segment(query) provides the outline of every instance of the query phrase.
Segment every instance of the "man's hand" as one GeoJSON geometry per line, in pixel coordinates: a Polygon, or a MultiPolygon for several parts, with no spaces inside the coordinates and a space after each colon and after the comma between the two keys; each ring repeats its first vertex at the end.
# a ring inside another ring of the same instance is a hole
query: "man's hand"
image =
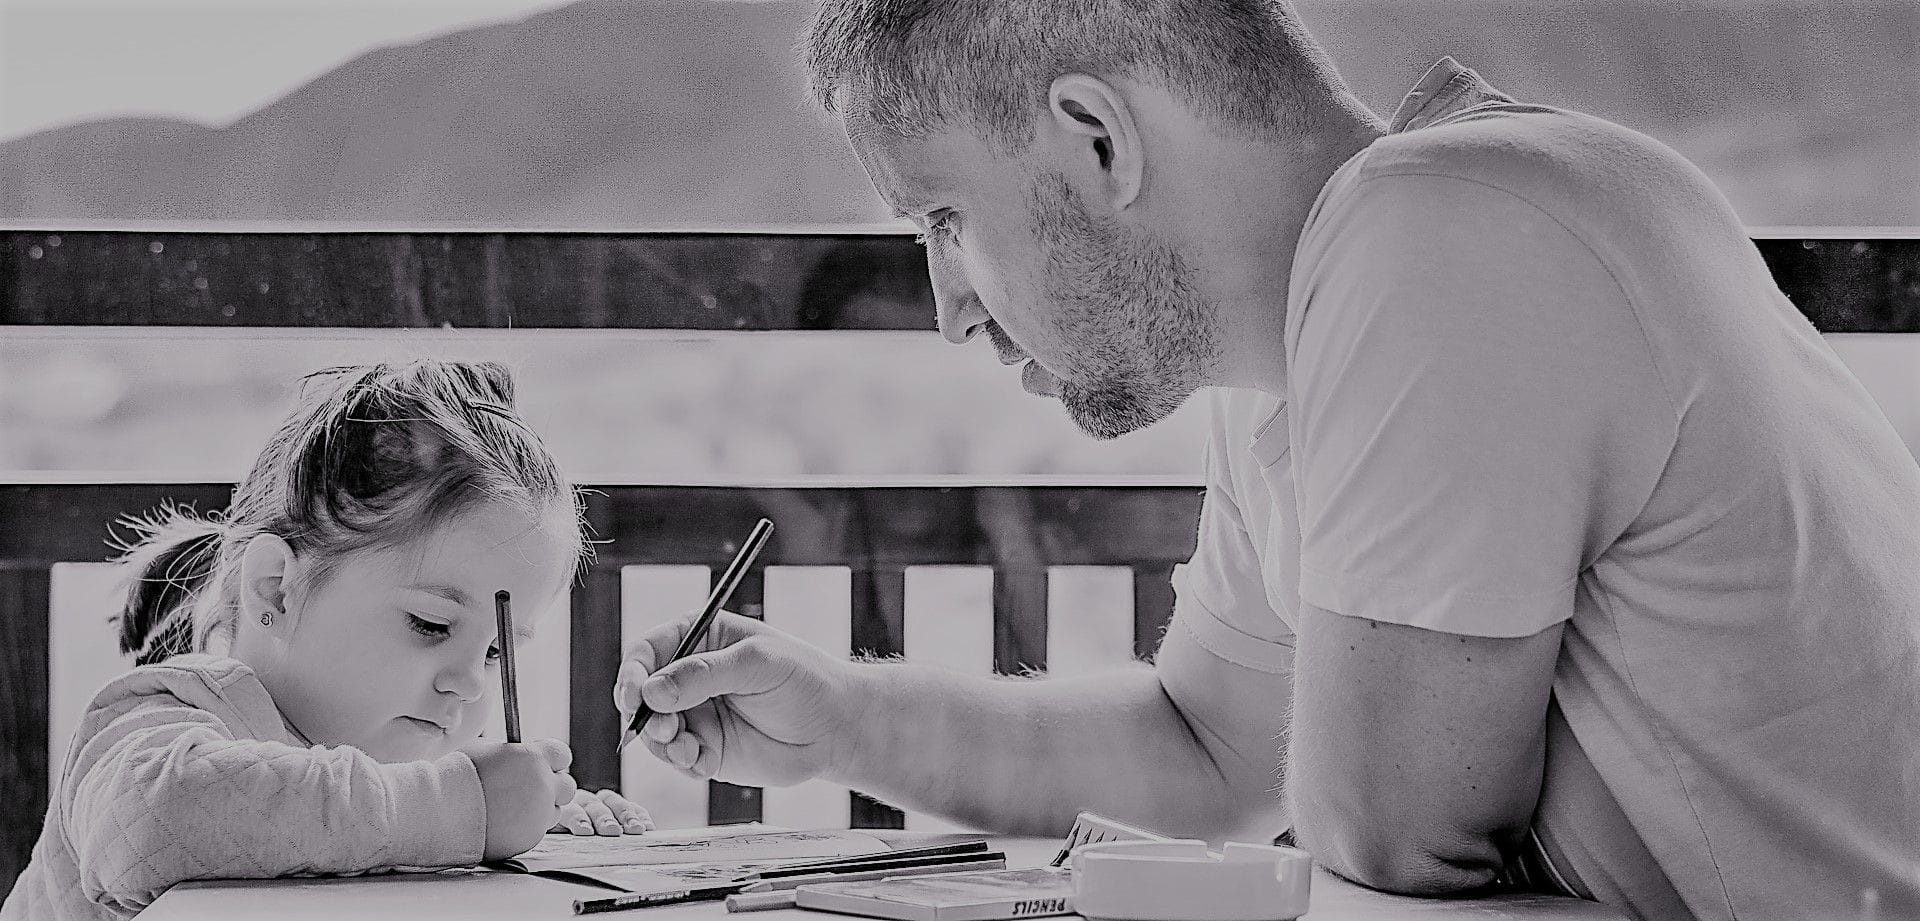
{"type": "Polygon", "coordinates": [[[661,668],[691,626],[692,616],[655,628],[634,645],[620,669],[613,695],[625,727],[642,697],[654,712],[639,738],[655,756],[690,776],[758,786],[789,785],[828,773],[843,764],[866,702],[855,688],[855,666],[755,620],[722,611],[693,655],[661,668]]]}
{"type": "Polygon", "coordinates": [[[486,839],[483,860],[502,860],[532,848],[556,822],[562,806],[572,803],[578,787],[566,771],[572,757],[568,746],[556,739],[541,739],[521,744],[479,740],[460,748],[474,764],[482,787],[486,814],[486,839]]]}

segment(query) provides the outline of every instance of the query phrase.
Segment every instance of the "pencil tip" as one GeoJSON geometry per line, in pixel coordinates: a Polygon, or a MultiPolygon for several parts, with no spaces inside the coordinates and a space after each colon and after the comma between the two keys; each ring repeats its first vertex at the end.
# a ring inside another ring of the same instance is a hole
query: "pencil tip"
{"type": "Polygon", "coordinates": [[[623,730],[621,738],[618,746],[616,752],[622,751],[637,735],[631,728],[623,730]]]}

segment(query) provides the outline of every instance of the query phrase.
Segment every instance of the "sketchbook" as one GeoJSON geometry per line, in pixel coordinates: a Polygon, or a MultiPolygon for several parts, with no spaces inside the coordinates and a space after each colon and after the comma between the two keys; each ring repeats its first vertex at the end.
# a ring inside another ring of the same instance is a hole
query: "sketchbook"
{"type": "Polygon", "coordinates": [[[982,871],[898,878],[871,882],[824,883],[802,886],[796,890],[797,907],[904,921],[991,921],[1071,914],[1074,888],[1071,875],[1065,868],[1048,868],[982,871]]]}
{"type": "Polygon", "coordinates": [[[669,892],[728,882],[761,869],[810,860],[881,853],[893,848],[887,841],[859,830],[796,830],[751,824],[653,831],[641,835],[599,836],[551,834],[529,851],[493,866],[503,869],[592,883],[633,894],[669,892]]]}

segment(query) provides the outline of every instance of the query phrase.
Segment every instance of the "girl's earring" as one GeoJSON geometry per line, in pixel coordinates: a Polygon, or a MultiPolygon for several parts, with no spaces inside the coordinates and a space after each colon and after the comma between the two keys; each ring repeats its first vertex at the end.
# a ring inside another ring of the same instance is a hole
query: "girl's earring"
{"type": "Polygon", "coordinates": [[[271,626],[273,619],[272,613],[270,612],[263,612],[260,616],[260,622],[262,626],[271,626]]]}

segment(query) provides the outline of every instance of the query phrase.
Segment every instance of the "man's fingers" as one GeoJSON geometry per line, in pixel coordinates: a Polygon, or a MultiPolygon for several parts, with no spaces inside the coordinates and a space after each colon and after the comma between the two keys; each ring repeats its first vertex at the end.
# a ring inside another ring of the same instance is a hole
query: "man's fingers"
{"type": "MultiPolygon", "coordinates": [[[[641,697],[640,688],[649,675],[661,669],[666,658],[674,651],[697,617],[696,611],[654,628],[628,647],[618,671],[614,688],[615,707],[623,714],[630,714],[637,710],[641,697]]],[[[760,622],[723,610],[717,616],[715,622],[695,650],[708,650],[754,633],[760,622]]]]}
{"type": "Polygon", "coordinates": [[[675,735],[679,733],[681,726],[681,720],[679,715],[674,713],[661,713],[655,712],[642,729],[643,733],[652,739],[664,744],[671,741],[675,735]]]}
{"type": "Polygon", "coordinates": [[[698,776],[688,769],[680,767],[674,764],[667,750],[667,745],[653,740],[642,737],[643,742],[651,754],[662,762],[675,769],[679,774],[690,779],[699,780],[705,779],[698,776]]]}
{"type": "Polygon", "coordinates": [[[623,718],[621,721],[624,726],[636,710],[641,699],[640,686],[650,672],[640,661],[630,657],[622,662],[619,668],[613,692],[614,701],[617,709],[623,718]]]}
{"type": "Polygon", "coordinates": [[[770,645],[762,638],[752,637],[716,651],[694,655],[665,667],[641,684],[645,702],[657,712],[680,712],[722,695],[763,693],[776,687],[792,673],[792,664],[770,652],[770,645]]]}
{"type": "Polygon", "coordinates": [[[686,768],[696,775],[705,778],[712,778],[718,773],[724,754],[721,741],[724,737],[721,727],[719,711],[714,707],[700,707],[681,714],[686,724],[686,731],[680,735],[691,736],[699,742],[694,759],[686,768]]]}
{"type": "Polygon", "coordinates": [[[692,772],[702,748],[697,738],[690,733],[681,733],[665,746],[668,763],[684,771],[692,772]]]}

